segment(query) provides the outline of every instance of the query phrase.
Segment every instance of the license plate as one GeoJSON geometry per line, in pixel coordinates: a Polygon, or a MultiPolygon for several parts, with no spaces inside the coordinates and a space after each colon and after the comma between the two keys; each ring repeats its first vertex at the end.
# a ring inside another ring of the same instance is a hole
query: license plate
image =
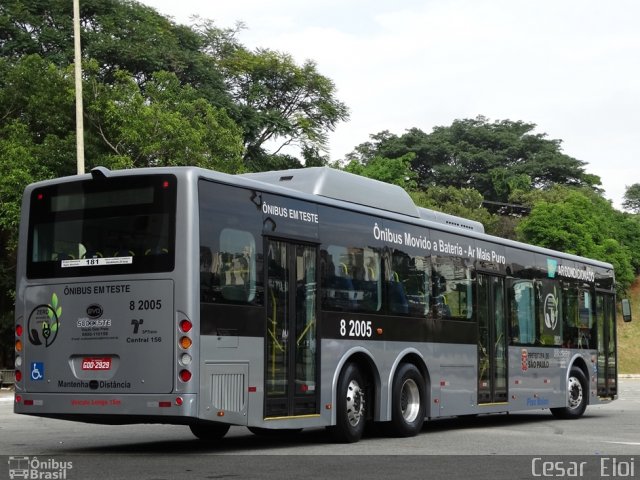
{"type": "Polygon", "coordinates": [[[91,357],[87,357],[82,359],[82,370],[110,370],[112,365],[112,359],[108,357],[101,357],[97,358],[91,357]]]}

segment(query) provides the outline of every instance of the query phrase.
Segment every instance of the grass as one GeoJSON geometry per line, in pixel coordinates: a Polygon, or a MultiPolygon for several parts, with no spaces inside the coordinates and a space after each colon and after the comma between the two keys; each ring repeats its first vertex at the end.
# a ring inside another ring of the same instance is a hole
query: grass
{"type": "Polygon", "coordinates": [[[632,286],[629,292],[629,296],[632,306],[632,314],[633,320],[629,323],[623,323],[621,312],[618,312],[617,334],[618,338],[618,369],[619,373],[631,373],[640,374],[640,277],[638,277],[632,286]]]}

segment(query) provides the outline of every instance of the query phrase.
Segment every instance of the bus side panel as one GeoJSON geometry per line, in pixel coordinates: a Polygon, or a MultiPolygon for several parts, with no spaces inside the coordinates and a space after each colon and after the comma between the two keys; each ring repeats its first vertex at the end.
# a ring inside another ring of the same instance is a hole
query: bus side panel
{"type": "MultiPolygon", "coordinates": [[[[510,372],[509,378],[510,406],[510,410],[524,410],[565,407],[567,403],[567,378],[569,369],[577,357],[581,357],[587,365],[592,365],[591,358],[595,355],[593,351],[559,348],[546,348],[527,346],[511,346],[509,350],[510,372]]],[[[588,380],[590,384],[589,391],[593,391],[595,387],[590,376],[588,380]]]]}

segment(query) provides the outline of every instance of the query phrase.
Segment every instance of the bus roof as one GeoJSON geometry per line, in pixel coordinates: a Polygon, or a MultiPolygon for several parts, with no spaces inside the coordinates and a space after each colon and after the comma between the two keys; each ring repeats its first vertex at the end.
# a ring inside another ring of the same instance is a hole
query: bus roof
{"type": "Polygon", "coordinates": [[[309,194],[316,195],[382,210],[388,211],[464,229],[484,233],[484,226],[478,222],[416,206],[407,192],[401,187],[328,167],[311,167],[307,168],[253,173],[239,175],[248,178],[309,194]]]}

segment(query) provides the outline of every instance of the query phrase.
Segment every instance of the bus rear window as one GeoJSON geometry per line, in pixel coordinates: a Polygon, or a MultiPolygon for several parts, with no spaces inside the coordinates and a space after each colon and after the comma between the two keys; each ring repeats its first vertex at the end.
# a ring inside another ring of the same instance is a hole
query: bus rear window
{"type": "Polygon", "coordinates": [[[59,184],[38,189],[32,193],[30,210],[27,273],[28,278],[46,278],[158,272],[174,270],[176,179],[172,174],[124,177],[59,184]]]}

